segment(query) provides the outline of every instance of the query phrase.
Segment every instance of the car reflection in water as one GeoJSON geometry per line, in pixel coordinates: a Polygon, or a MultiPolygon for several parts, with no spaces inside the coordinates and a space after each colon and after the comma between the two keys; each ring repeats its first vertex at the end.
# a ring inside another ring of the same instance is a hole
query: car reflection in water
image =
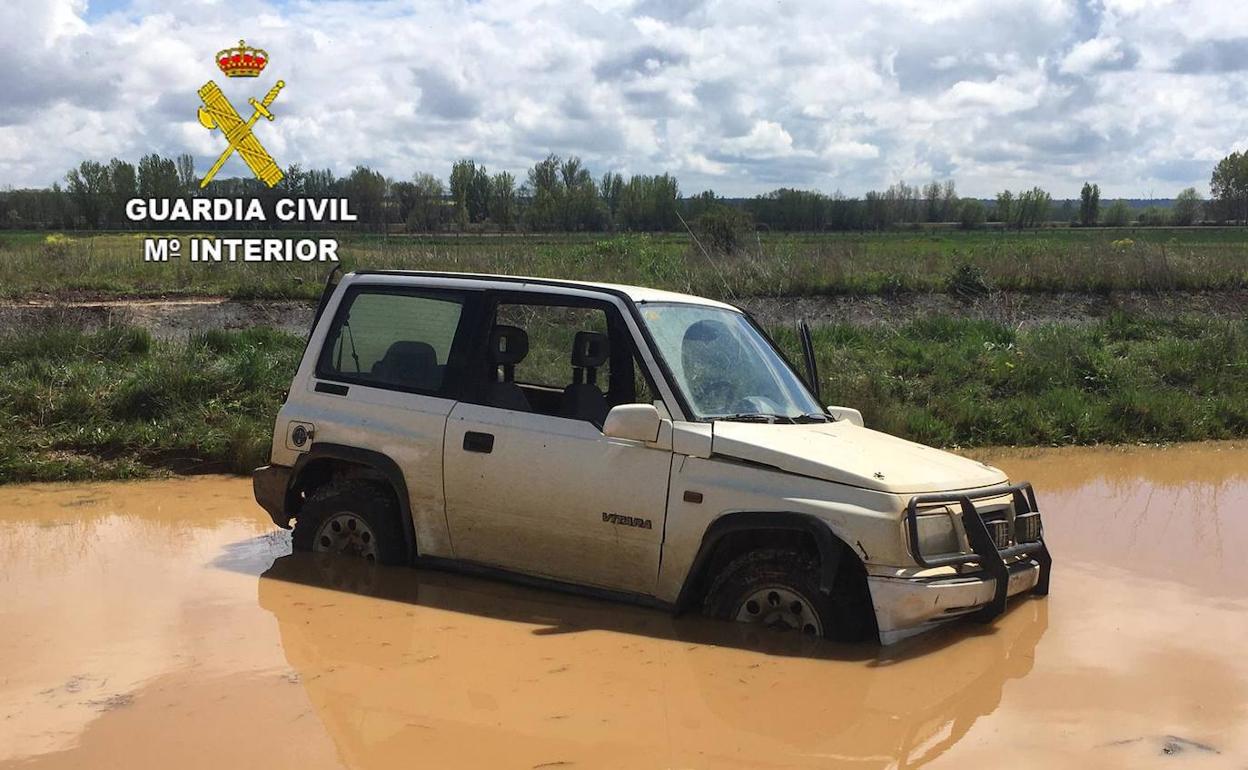
{"type": "Polygon", "coordinates": [[[375,567],[350,559],[300,554],[278,557],[259,582],[259,601],[277,619],[286,660],[297,672],[320,719],[349,767],[377,767],[415,757],[456,766],[529,765],[542,763],[754,765],[758,759],[788,765],[918,766],[940,755],[964,737],[978,718],[998,708],[1006,682],[1028,674],[1048,619],[1044,600],[1020,599],[991,627],[965,623],[891,647],[847,646],[692,616],[676,618],[658,611],[427,570],[375,567]]]}

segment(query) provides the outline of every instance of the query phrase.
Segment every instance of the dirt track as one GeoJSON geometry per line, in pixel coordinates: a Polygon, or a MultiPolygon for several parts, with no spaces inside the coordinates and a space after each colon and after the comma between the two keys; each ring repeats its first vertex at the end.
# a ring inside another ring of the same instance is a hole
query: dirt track
{"type": "MultiPolygon", "coordinates": [[[[843,322],[863,325],[896,324],[928,316],[980,318],[1022,326],[1053,322],[1080,323],[1107,316],[1114,311],[1162,316],[1189,315],[1235,319],[1248,318],[1248,291],[1149,294],[1136,292],[1107,295],[1071,293],[1045,294],[998,293],[968,302],[947,294],[924,294],[859,297],[746,297],[735,301],[768,325],[788,324],[803,317],[813,323],[843,322]]],[[[47,298],[0,304],[0,332],[55,322],[90,327],[123,322],[148,328],[157,338],[182,337],[192,331],[270,326],[301,334],[306,331],[316,303],[302,300],[232,300],[221,298],[139,299],[65,299],[47,298]]]]}
{"type": "Polygon", "coordinates": [[[755,629],[422,570],[363,568],[354,562],[289,556],[289,540],[254,505],[245,479],[214,477],[117,484],[0,487],[0,707],[0,767],[184,768],[595,767],[998,767],[1248,767],[1248,659],[1248,563],[1239,555],[1248,539],[1248,449],[1209,445],[1166,449],[1025,451],[991,458],[1014,476],[1035,482],[1056,561],[1051,597],[1017,601],[992,626],[958,624],[894,648],[844,647],[755,629]]]}

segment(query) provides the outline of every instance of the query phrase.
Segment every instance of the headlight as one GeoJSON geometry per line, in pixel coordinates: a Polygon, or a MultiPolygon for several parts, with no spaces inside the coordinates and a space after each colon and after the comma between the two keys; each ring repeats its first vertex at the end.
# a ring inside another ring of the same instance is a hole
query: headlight
{"type": "Polygon", "coordinates": [[[925,556],[934,556],[961,552],[961,548],[951,515],[946,511],[942,511],[923,514],[917,517],[917,538],[921,553],[925,556]]]}

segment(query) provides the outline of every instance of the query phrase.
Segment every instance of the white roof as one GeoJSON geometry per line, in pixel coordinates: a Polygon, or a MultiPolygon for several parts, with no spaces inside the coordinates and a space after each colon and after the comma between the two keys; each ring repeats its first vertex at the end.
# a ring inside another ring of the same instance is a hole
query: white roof
{"type": "MultiPolygon", "coordinates": [[[[733,305],[698,296],[645,287],[609,283],[509,275],[456,272],[439,272],[404,270],[366,271],[362,274],[371,277],[388,276],[400,282],[407,277],[415,278],[442,279],[451,284],[470,282],[474,284],[498,282],[498,288],[516,290],[525,288],[525,283],[530,281],[534,284],[533,288],[547,288],[553,285],[572,288],[603,289],[624,293],[633,301],[638,303],[655,302],[666,302],[692,304],[738,310],[733,305]]],[[[351,273],[347,277],[362,275],[359,273],[351,273]]]]}

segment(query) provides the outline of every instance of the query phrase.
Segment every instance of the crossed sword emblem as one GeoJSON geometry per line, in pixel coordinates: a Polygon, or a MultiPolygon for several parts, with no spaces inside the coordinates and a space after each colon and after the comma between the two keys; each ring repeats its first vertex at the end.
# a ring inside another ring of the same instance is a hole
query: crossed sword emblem
{"type": "Polygon", "coordinates": [[[245,122],[215,82],[209,81],[198,92],[203,104],[198,110],[198,121],[208,129],[220,128],[230,143],[201,181],[200,188],[205,187],[236,150],[256,177],[271,188],[281,181],[284,174],[272,157],[254,135],[252,130],[257,120],[262,116],[272,122],[275,116],[268,109],[285,85],[280,79],[261,101],[252,98],[248,101],[253,108],[253,115],[245,122]]]}

